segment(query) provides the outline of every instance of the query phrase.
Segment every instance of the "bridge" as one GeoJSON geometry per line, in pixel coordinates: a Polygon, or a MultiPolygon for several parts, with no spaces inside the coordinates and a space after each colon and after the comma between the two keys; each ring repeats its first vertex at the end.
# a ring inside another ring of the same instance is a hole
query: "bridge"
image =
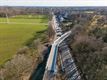
{"type": "Polygon", "coordinates": [[[63,34],[63,33],[59,25],[60,24],[57,20],[56,15],[53,14],[52,22],[52,26],[55,32],[54,42],[52,44],[51,50],[48,58],[46,66],[44,75],[43,80],[57,80],[56,77],[55,77],[58,71],[57,68],[58,68],[57,65],[57,58],[60,57],[61,67],[62,72],[64,75],[64,80],[81,80],[81,78],[77,68],[74,61],[72,56],[70,52],[70,50],[67,45],[65,39],[71,35],[72,34],[72,30],[69,31],[63,34]],[[60,51],[60,52],[58,51],[59,49],[60,51]],[[60,56],[57,55],[59,54],[60,56]]]}

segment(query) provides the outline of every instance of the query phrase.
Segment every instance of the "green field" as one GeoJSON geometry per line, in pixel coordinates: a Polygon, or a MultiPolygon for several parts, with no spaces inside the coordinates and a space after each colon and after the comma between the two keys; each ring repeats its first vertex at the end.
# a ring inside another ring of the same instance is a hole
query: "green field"
{"type": "MultiPolygon", "coordinates": [[[[47,16],[41,15],[36,16],[28,15],[23,15],[25,16],[21,15],[16,16],[10,17],[9,18],[9,22],[13,22],[22,23],[46,23],[48,21],[47,16]]],[[[5,18],[0,18],[0,22],[6,22],[8,20],[5,18]]]]}
{"type": "MultiPolygon", "coordinates": [[[[34,36],[33,34],[38,31],[41,31],[47,29],[47,26],[40,23],[47,23],[48,19],[47,18],[43,16],[39,17],[37,15],[37,19],[35,15],[35,18],[26,18],[26,16],[23,17],[15,17],[17,18],[13,17],[8,19],[12,22],[20,23],[18,22],[27,23],[36,23],[36,22],[39,24],[13,24],[9,23],[9,24],[4,23],[0,23],[0,65],[4,63],[5,61],[9,59],[16,53],[19,48],[23,47],[25,42],[34,36]]],[[[5,22],[6,19],[4,18],[0,18],[0,20],[5,22]]]]}

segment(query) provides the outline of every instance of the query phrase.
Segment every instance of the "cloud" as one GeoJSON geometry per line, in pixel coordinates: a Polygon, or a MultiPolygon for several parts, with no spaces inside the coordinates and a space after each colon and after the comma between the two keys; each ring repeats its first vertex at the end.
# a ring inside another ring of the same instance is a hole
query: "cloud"
{"type": "Polygon", "coordinates": [[[2,6],[6,5],[11,6],[107,6],[106,2],[107,4],[107,0],[0,0],[0,5],[2,6]]]}

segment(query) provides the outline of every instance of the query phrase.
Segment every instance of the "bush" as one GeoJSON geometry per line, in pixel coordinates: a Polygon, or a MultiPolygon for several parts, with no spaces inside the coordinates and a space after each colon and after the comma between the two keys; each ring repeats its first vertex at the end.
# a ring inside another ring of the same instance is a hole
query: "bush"
{"type": "Polygon", "coordinates": [[[25,74],[31,70],[32,66],[32,62],[33,62],[31,58],[28,57],[23,54],[19,54],[15,56],[14,57],[14,58],[6,63],[4,66],[4,71],[2,73],[2,78],[4,78],[4,80],[21,80],[21,76],[24,74],[25,74]]]}
{"type": "Polygon", "coordinates": [[[75,39],[74,43],[72,45],[73,51],[77,53],[85,53],[94,52],[100,50],[103,46],[102,41],[97,39],[94,37],[86,35],[82,35],[80,34],[76,36],[75,39]]]}
{"type": "Polygon", "coordinates": [[[105,34],[103,38],[103,41],[107,43],[107,34],[105,34]]]}
{"type": "Polygon", "coordinates": [[[80,35],[82,34],[76,36],[74,41],[71,46],[72,47],[73,55],[74,55],[76,60],[77,60],[77,64],[81,70],[83,74],[84,74],[87,79],[88,80],[96,80],[96,78],[99,71],[100,73],[100,71],[102,67],[103,59],[101,55],[101,50],[103,46],[103,44],[101,40],[97,40],[97,39],[91,36],[85,35],[80,35]]]}
{"type": "Polygon", "coordinates": [[[17,54],[25,54],[29,53],[29,49],[26,45],[25,47],[21,48],[17,51],[17,54]]]}

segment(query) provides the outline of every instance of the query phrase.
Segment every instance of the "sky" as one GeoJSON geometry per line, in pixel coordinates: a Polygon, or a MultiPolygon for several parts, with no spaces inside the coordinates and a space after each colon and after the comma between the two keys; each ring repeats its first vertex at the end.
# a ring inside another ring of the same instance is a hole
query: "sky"
{"type": "Polygon", "coordinates": [[[0,6],[107,6],[107,0],[0,0],[0,6]]]}

